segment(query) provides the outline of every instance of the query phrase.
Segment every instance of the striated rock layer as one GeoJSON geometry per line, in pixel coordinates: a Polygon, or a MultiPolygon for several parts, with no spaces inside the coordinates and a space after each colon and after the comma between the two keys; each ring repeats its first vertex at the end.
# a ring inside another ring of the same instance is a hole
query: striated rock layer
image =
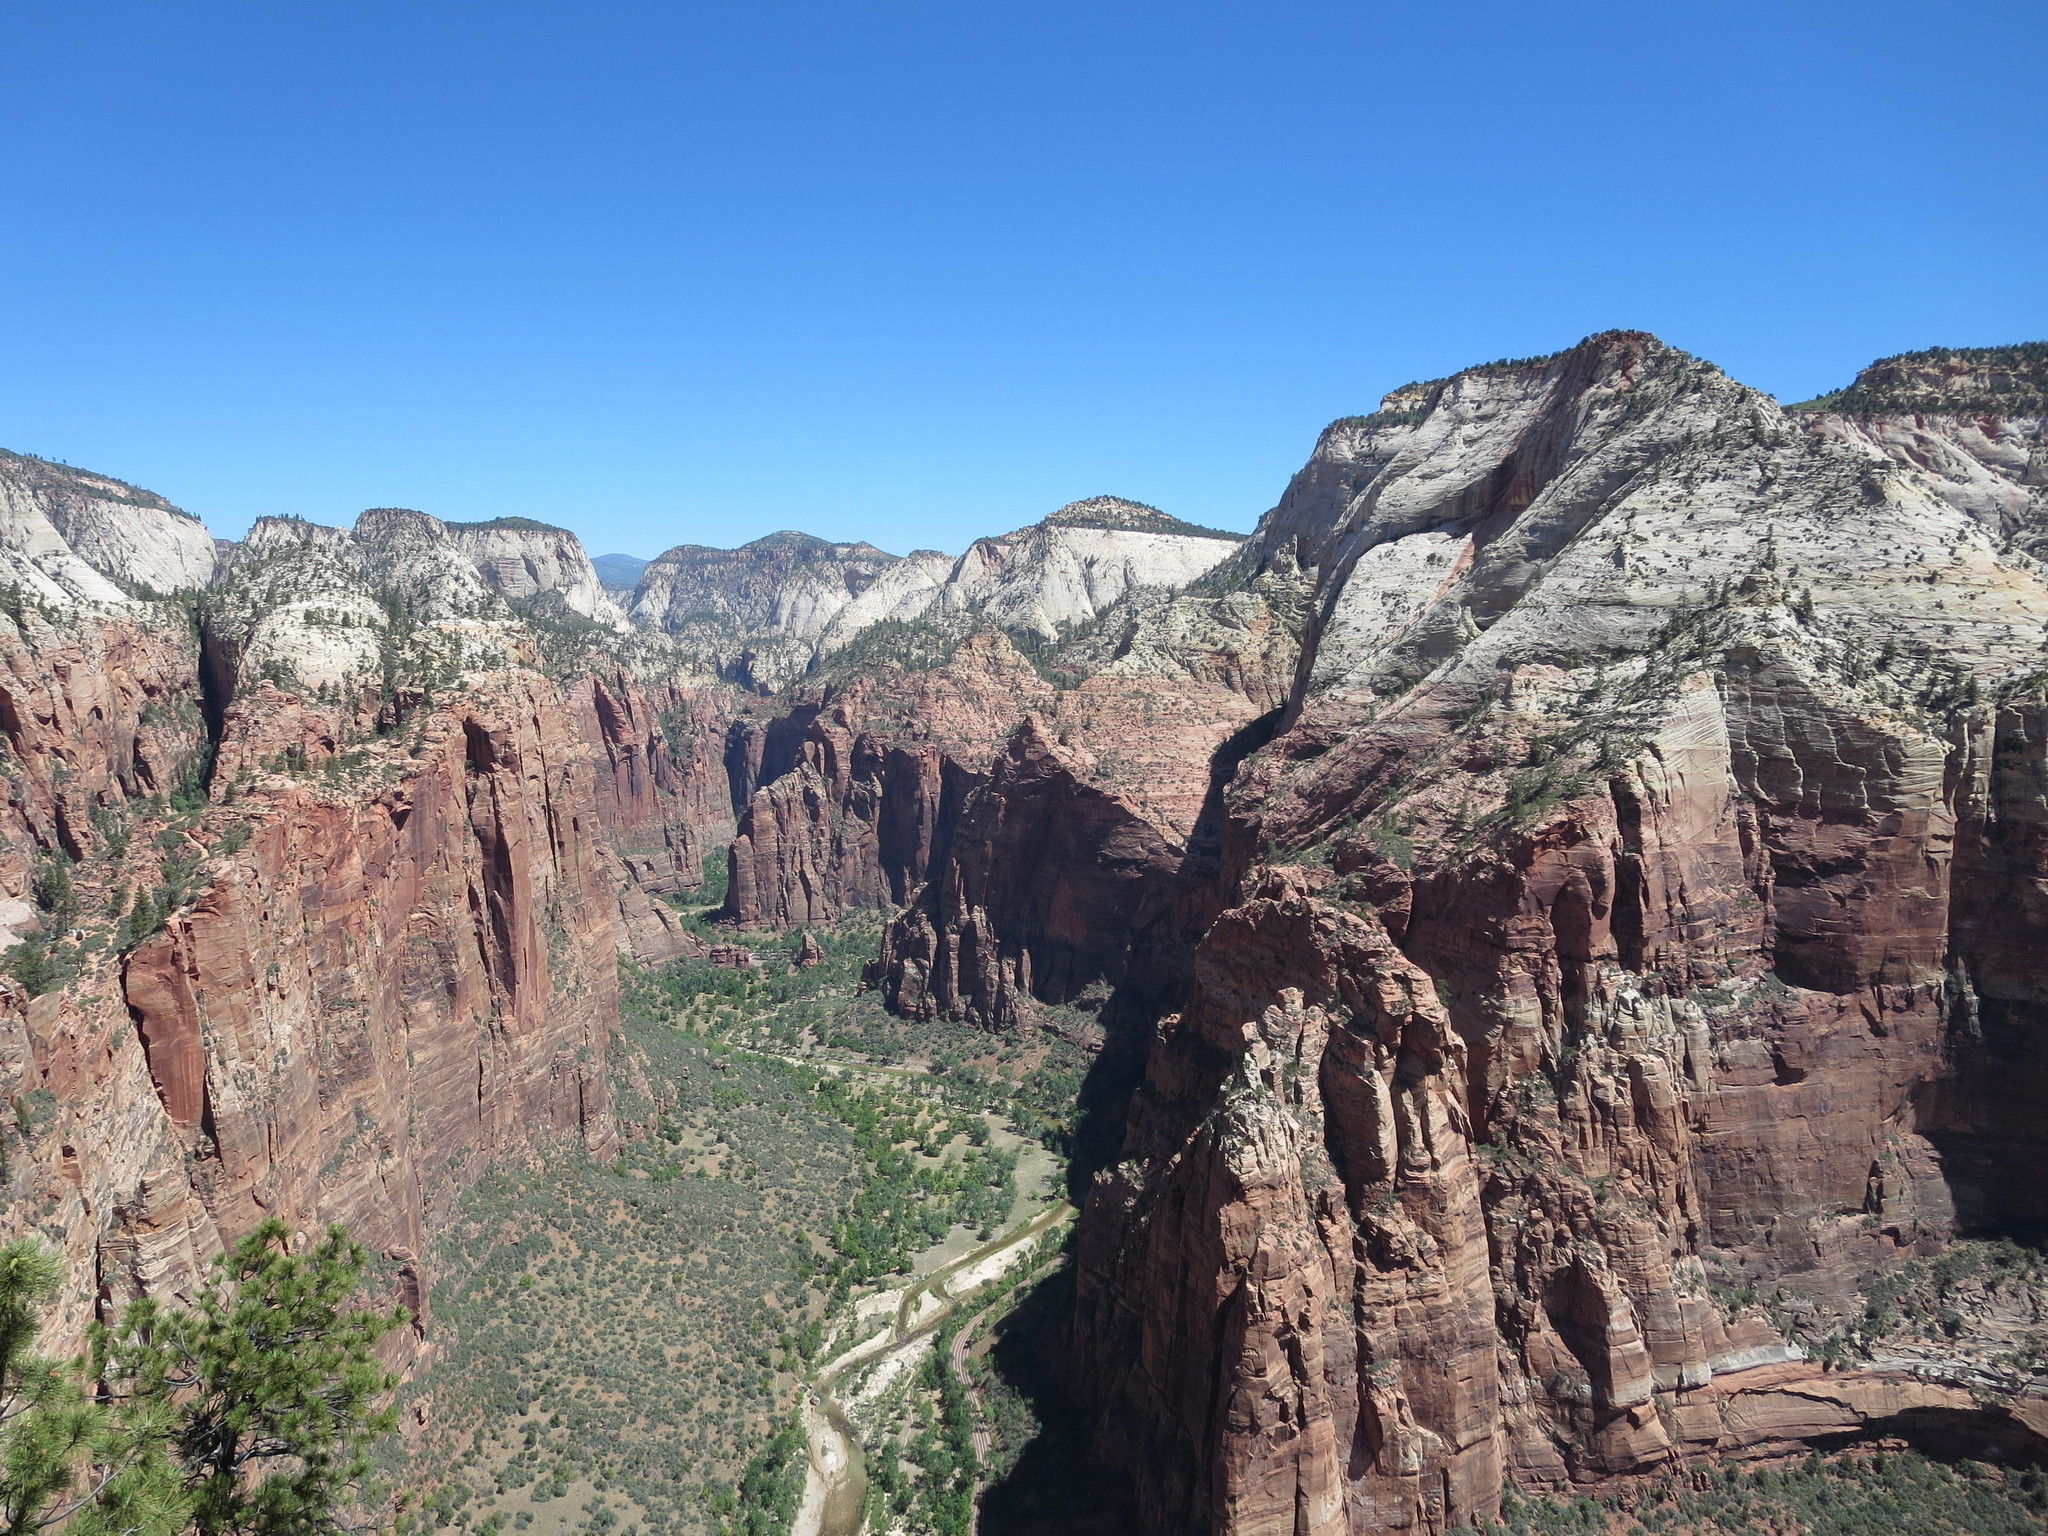
{"type": "Polygon", "coordinates": [[[16,945],[0,987],[0,1087],[11,1104],[2,1209],[8,1230],[40,1232],[73,1260],[59,1338],[133,1294],[181,1295],[221,1245],[269,1214],[303,1226],[339,1219],[388,1259],[398,1291],[417,1309],[426,1296],[421,1261],[436,1211],[491,1161],[565,1139],[603,1151],[611,1137],[603,1063],[617,1010],[616,957],[702,949],[660,898],[699,883],[705,842],[730,815],[723,766],[725,706],[684,683],[640,684],[620,668],[559,667],[558,635],[524,626],[435,521],[411,512],[368,513],[353,534],[279,521],[260,526],[203,598],[132,596],[93,565],[124,537],[145,550],[168,512],[143,492],[123,501],[91,476],[94,544],[74,550],[51,531],[63,521],[44,476],[11,504],[17,527],[43,529],[14,553],[0,643],[0,722],[11,789],[0,823],[0,915],[16,945]]]}
{"type": "MultiPolygon", "coordinates": [[[[1250,757],[1229,789],[1214,922],[1198,906],[1186,1002],[1153,1031],[1120,1158],[1096,1177],[1082,1226],[1074,1356],[1106,1456],[1133,1477],[1147,1530],[1312,1535],[1452,1527],[1491,1512],[1505,1480],[1554,1485],[1864,1431],[1932,1435],[2039,1455],[2042,1382],[1958,1325],[1946,1361],[1896,1361],[1858,1331],[1864,1285],[1956,1234],[2041,1221],[2039,1116],[2048,1031],[2039,998],[2044,580],[2021,546],[2038,528],[2028,458],[1997,445],[2036,439],[2038,424],[1791,414],[1646,337],[1616,333],[1551,359],[1499,365],[1396,393],[1377,416],[1336,424],[1253,544],[1314,576],[1301,665],[1274,742],[1250,757]],[[1945,442],[1940,458],[1897,449],[1910,438],[1945,442]]],[[[922,951],[899,958],[896,986],[922,986],[922,951]]]]}
{"type": "Polygon", "coordinates": [[[1970,1234],[2048,1229],[2048,981],[2048,590],[2041,347],[1888,358],[1841,393],[1790,411],[1640,333],[1608,333],[1563,353],[1402,388],[1371,415],[1339,421],[1248,541],[1104,496],[947,558],[778,534],[734,552],[679,546],[615,603],[572,534],[514,518],[472,526],[376,508],[347,530],[270,518],[218,553],[197,522],[147,491],[43,461],[0,455],[1,1083],[11,1107],[0,1209],[74,1258],[67,1328],[134,1293],[179,1294],[211,1251],[265,1214],[350,1223],[417,1302],[434,1213],[491,1159],[610,1137],[603,1069],[621,952],[651,961],[708,949],[673,908],[729,838],[726,919],[744,928],[823,924],[858,909],[892,913],[871,980],[900,1013],[1006,1031],[1048,1026],[1106,1048],[1090,1114],[1129,1090],[1117,1146],[1087,1144],[1072,1359],[1101,1455],[1129,1475],[1147,1531],[1322,1536],[1449,1528],[1488,1515],[1506,1484],[1559,1485],[1875,1432],[2016,1457],[2043,1454],[2048,1380],[1994,1323],[1958,1309],[1938,1344],[1888,1342],[1865,1300],[1904,1264],[1970,1234]]]}

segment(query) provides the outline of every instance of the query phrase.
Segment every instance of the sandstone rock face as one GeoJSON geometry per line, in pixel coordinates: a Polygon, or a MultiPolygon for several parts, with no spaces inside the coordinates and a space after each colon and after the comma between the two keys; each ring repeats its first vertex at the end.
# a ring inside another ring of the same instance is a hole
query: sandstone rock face
{"type": "Polygon", "coordinates": [[[673,907],[729,838],[726,917],[742,928],[824,924],[856,910],[893,912],[871,980],[900,1013],[994,1030],[1058,1029],[1135,1065],[1120,1145],[1101,1158],[1082,1221],[1072,1355],[1103,1455],[1129,1472],[1148,1531],[1306,1536],[1443,1530],[1487,1515],[1506,1481],[1552,1486],[1865,1432],[2031,1452],[2048,1432],[2048,1385],[2011,1362],[2012,1330],[1965,1314],[1936,1347],[1882,1345],[1860,1329],[1870,1282],[1964,1234],[2048,1224],[2048,980],[2048,577],[2042,349],[1984,349],[1887,358],[1838,395],[1787,410],[1645,335],[1613,332],[1564,353],[1409,386],[1330,429],[1253,537],[1242,540],[1101,497],[952,557],[777,535],[733,552],[682,546],[646,567],[622,617],[572,534],[515,519],[470,526],[379,508],[344,530],[270,518],[218,553],[196,523],[149,493],[39,460],[0,459],[0,931],[0,1086],[12,1108],[0,1209],[74,1258],[67,1328],[135,1293],[180,1294],[212,1251],[263,1214],[347,1222],[391,1259],[415,1304],[435,1214],[486,1162],[559,1139],[608,1144],[604,1060],[621,953],[755,965],[753,949],[698,940],[673,907]]]}
{"type": "Polygon", "coordinates": [[[491,1157],[568,1136],[602,1149],[610,1135],[601,1062],[615,1010],[618,908],[590,759],[547,683],[515,677],[417,722],[417,745],[338,753],[339,720],[261,687],[227,712],[223,762],[244,765],[267,754],[234,749],[248,737],[285,744],[306,773],[239,769],[234,803],[170,823],[148,807],[124,826],[139,847],[76,865],[72,878],[90,910],[87,955],[75,982],[31,1000],[16,986],[5,997],[9,1098],[48,1106],[10,1164],[10,1225],[32,1225],[63,1245],[96,1291],[70,1297],[70,1322],[135,1293],[180,1294],[209,1252],[268,1213],[302,1224],[338,1219],[406,1269],[424,1249],[430,1215],[491,1157]],[[102,944],[111,890],[145,885],[158,848],[198,865],[199,891],[124,954],[102,944]]]}
{"type": "Polygon", "coordinates": [[[2040,669],[2048,590],[2019,546],[2037,526],[2019,452],[2038,424],[1788,415],[1691,359],[1629,334],[1399,392],[1378,415],[1333,426],[1247,556],[1313,573],[1303,664],[1274,739],[1232,783],[1214,921],[1200,934],[1186,1004],[1157,1026],[1120,1161],[1099,1176],[1084,1219],[1075,1348],[1107,1454],[1133,1474],[1149,1530],[1311,1533],[1445,1528],[1491,1511],[1504,1479],[1556,1484],[1851,1431],[2000,1416],[1927,1365],[1828,1375],[1808,1357],[1860,1309],[1860,1284],[1966,1226],[2039,1220],[2039,1124],[2019,1104],[2042,1088],[2048,1029],[2036,989],[2040,669]],[[1751,1303],[1758,1288],[1799,1299],[1799,1328],[1751,1303]]]}
{"type": "MultiPolygon", "coordinates": [[[[825,922],[853,909],[915,907],[903,921],[922,925],[936,946],[930,958],[944,971],[963,953],[954,941],[938,942],[938,931],[967,917],[967,908],[943,907],[962,860],[996,879],[1035,883],[1054,846],[1075,853],[1110,822],[1040,829],[1048,841],[1005,842],[1018,826],[996,802],[1022,785],[1001,766],[1013,762],[1021,731],[1053,752],[1070,783],[1088,793],[1063,803],[1062,814],[1107,798],[1118,806],[1111,823],[1144,828],[1174,866],[1213,822],[1211,756],[1260,712],[1260,701],[1223,683],[1189,677],[1188,668],[1114,669],[1053,683],[998,631],[982,631],[960,643],[943,665],[913,670],[894,664],[854,674],[755,738],[735,783],[760,784],[748,797],[731,850],[729,914],[747,926],[825,922]]],[[[941,974],[928,977],[939,1015],[992,1026],[971,1000],[994,995],[941,974]]],[[[997,898],[983,879],[980,897],[1023,913],[1036,897],[997,898]]],[[[1102,858],[1117,864],[1124,852],[1103,849],[1102,858]]]]}
{"type": "Polygon", "coordinates": [[[125,958],[122,987],[165,1111],[181,1137],[209,1218],[239,1231],[265,1212],[345,1221],[376,1247],[421,1250],[431,1202],[450,1193],[465,1162],[556,1132],[580,1135],[600,1148],[608,1136],[599,1059],[615,1013],[616,916],[598,839],[595,774],[544,682],[516,679],[423,721],[418,752],[370,766],[340,794],[261,774],[245,790],[250,840],[221,865],[203,896],[125,958]]]}
{"type": "Polygon", "coordinates": [[[558,601],[568,612],[614,628],[625,628],[625,618],[575,533],[523,518],[500,518],[488,522],[445,524],[453,544],[471,560],[496,592],[515,602],[558,601]]]}
{"type": "Polygon", "coordinates": [[[663,898],[695,891],[702,883],[706,857],[731,833],[730,785],[723,757],[731,724],[730,702],[717,693],[640,681],[621,669],[605,676],[594,671],[570,680],[564,688],[578,738],[593,749],[599,821],[623,877],[616,883],[625,937],[638,959],[653,962],[700,951],[703,945],[682,926],[681,917],[663,898]]]}
{"type": "Polygon", "coordinates": [[[685,545],[667,551],[645,567],[629,606],[634,623],[667,636],[700,666],[750,687],[773,689],[799,677],[815,653],[815,643],[835,618],[899,561],[868,544],[834,544],[799,533],[781,531],[732,551],[685,545]]]}
{"type": "Polygon", "coordinates": [[[1018,639],[1059,640],[1141,593],[1165,593],[1185,586],[1226,559],[1242,540],[1236,535],[1195,527],[1149,507],[1107,496],[1072,503],[1031,527],[977,542],[958,560],[932,550],[899,559],[866,544],[836,544],[785,531],[731,551],[680,545],[647,566],[630,606],[636,624],[667,636],[696,668],[765,691],[789,687],[817,663],[837,658],[840,667],[901,661],[908,650],[948,652],[973,634],[997,630],[1018,639]]]}
{"type": "Polygon", "coordinates": [[[531,655],[533,637],[440,520],[409,509],[371,509],[348,531],[282,518],[260,518],[241,545],[233,547],[205,604],[204,622],[223,671],[240,676],[268,675],[286,686],[358,695],[392,686],[421,688],[503,668],[531,655]]]}
{"type": "Polygon", "coordinates": [[[1134,591],[1181,588],[1219,564],[1241,542],[1238,536],[1196,528],[1149,507],[1113,497],[1096,497],[1067,505],[1038,524],[1000,537],[977,540],[952,568],[919,614],[900,608],[897,616],[969,620],[1008,632],[1051,640],[1098,617],[1134,591]]]}
{"type": "Polygon", "coordinates": [[[1143,967],[1141,938],[1179,896],[1180,848],[1124,799],[1091,783],[1033,717],[1024,720],[986,780],[967,797],[944,858],[912,907],[887,930],[875,973],[893,1010],[914,1018],[950,1017],[997,1030],[1014,1024],[1030,1000],[1066,1004],[1092,989],[1113,989],[1143,967]]]}
{"type": "Polygon", "coordinates": [[[894,909],[925,878],[944,827],[950,826],[965,770],[929,744],[896,744],[868,732],[856,732],[843,710],[812,721],[794,767],[763,786],[751,799],[729,851],[731,873],[726,911],[745,927],[785,927],[833,922],[849,911],[894,909]]]}
{"type": "Polygon", "coordinates": [[[49,602],[117,600],[125,591],[143,588],[165,593],[195,589],[209,581],[215,562],[214,542],[200,522],[156,495],[112,479],[22,455],[0,452],[0,549],[7,553],[11,578],[28,594],[49,602]]]}
{"type": "MultiPolygon", "coordinates": [[[[492,1159],[567,1137],[602,1151],[611,1137],[602,1060],[616,1014],[615,956],[630,943],[655,958],[694,945],[658,898],[701,879],[702,837],[730,815],[722,759],[727,718],[717,699],[588,669],[541,676],[546,650],[434,520],[409,512],[368,513],[352,533],[270,519],[234,548],[194,627],[185,606],[136,597],[133,567],[113,582],[58,536],[50,489],[35,481],[9,507],[20,542],[0,554],[12,598],[0,623],[0,718],[12,787],[0,826],[0,916],[46,960],[0,980],[0,1086],[12,1108],[1,1208],[10,1231],[37,1230],[72,1258],[59,1339],[133,1294],[181,1295],[219,1246],[268,1213],[302,1225],[340,1219],[394,1262],[403,1299],[421,1306],[428,1277],[418,1267],[435,1212],[492,1159]]],[[[93,550],[149,546],[163,509],[109,497],[101,510],[134,526],[95,529],[93,550]]]]}

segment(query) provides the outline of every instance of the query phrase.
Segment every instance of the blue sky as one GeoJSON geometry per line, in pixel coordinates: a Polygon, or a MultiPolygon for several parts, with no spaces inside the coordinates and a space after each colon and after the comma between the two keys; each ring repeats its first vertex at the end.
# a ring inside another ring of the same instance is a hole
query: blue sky
{"type": "Polygon", "coordinates": [[[0,20],[10,66],[0,105],[0,444],[114,473],[167,494],[231,536],[266,511],[344,522],[365,505],[409,504],[455,520],[519,514],[574,526],[596,552],[740,541],[780,527],[950,550],[1098,491],[1133,496],[1194,520],[1248,529],[1333,416],[1369,409],[1389,387],[1495,357],[1551,351],[1605,327],[1644,327],[1787,399],[1834,387],[1877,354],[2048,336],[2048,5],[2026,3],[1353,3],[626,3],[622,0],[13,0],[0,20]]]}

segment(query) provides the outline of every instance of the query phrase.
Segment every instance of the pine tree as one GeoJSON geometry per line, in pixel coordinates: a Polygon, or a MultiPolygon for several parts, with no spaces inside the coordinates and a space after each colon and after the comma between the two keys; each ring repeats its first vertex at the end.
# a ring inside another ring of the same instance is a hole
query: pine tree
{"type": "Polygon", "coordinates": [[[19,1536],[61,1528],[73,1536],[167,1536],[185,1527],[186,1505],[176,1472],[163,1449],[169,1414],[160,1404],[135,1404],[119,1412],[87,1395],[75,1366],[60,1365],[33,1353],[43,1310],[61,1283],[61,1261],[30,1237],[0,1247],[0,1534],[19,1536]]]}
{"type": "Polygon", "coordinates": [[[122,950],[129,948],[154,932],[162,921],[149,889],[143,888],[136,891],[132,907],[121,923],[117,943],[122,950]]]}
{"type": "Polygon", "coordinates": [[[51,914],[58,920],[53,926],[61,926],[72,914],[76,905],[75,888],[69,873],[69,858],[60,851],[52,856],[38,868],[34,883],[35,904],[44,912],[51,914]]]}
{"type": "Polygon", "coordinates": [[[117,1329],[100,1333],[95,1348],[96,1371],[129,1399],[175,1407],[169,1447],[184,1469],[197,1536],[324,1536],[344,1530],[343,1518],[367,1465],[365,1449],[395,1423],[395,1412],[375,1406],[396,1382],[373,1355],[378,1341],[405,1320],[405,1313],[346,1309],[360,1287],[368,1255],[335,1226],[304,1256],[289,1252],[289,1229],[273,1218],[224,1254],[189,1310],[168,1309],[149,1299],[133,1303],[117,1329]]]}
{"type": "Polygon", "coordinates": [[[42,935],[33,933],[7,951],[4,958],[4,967],[31,997],[39,996],[57,986],[64,978],[64,972],[42,935]]]}

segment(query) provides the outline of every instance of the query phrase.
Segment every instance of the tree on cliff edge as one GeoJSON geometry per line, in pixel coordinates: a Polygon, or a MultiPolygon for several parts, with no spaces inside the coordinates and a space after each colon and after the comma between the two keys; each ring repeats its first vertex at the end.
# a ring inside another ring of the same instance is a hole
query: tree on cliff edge
{"type": "Polygon", "coordinates": [[[166,1452],[171,1416],[165,1404],[137,1401],[117,1408],[87,1395],[75,1365],[57,1363],[34,1353],[42,1312],[61,1284],[61,1260],[30,1237],[0,1246],[0,1534],[18,1536],[60,1528],[80,1536],[169,1536],[186,1526],[188,1508],[179,1471],[166,1452]]]}
{"type": "Polygon", "coordinates": [[[351,1309],[368,1257],[336,1227],[303,1256],[289,1252],[289,1229],[271,1220],[223,1255],[190,1309],[137,1301],[114,1329],[95,1329],[91,1362],[60,1364],[33,1353],[44,1310],[61,1285],[61,1261],[30,1237],[0,1247],[0,1536],[178,1536],[335,1536],[355,1504],[367,1446],[391,1427],[394,1415],[377,1407],[395,1381],[376,1361],[374,1348],[405,1314],[351,1309]]]}
{"type": "Polygon", "coordinates": [[[214,1274],[188,1309],[171,1309],[147,1299],[131,1305],[118,1327],[95,1338],[95,1373],[128,1401],[175,1405],[168,1446],[184,1473],[191,1527],[200,1536],[316,1536],[339,1531],[367,1463],[366,1448],[395,1423],[395,1412],[376,1407],[396,1382],[373,1355],[376,1345],[407,1314],[348,1309],[361,1284],[368,1256],[336,1226],[306,1255],[293,1255],[284,1223],[270,1219],[217,1260],[214,1274]]]}

